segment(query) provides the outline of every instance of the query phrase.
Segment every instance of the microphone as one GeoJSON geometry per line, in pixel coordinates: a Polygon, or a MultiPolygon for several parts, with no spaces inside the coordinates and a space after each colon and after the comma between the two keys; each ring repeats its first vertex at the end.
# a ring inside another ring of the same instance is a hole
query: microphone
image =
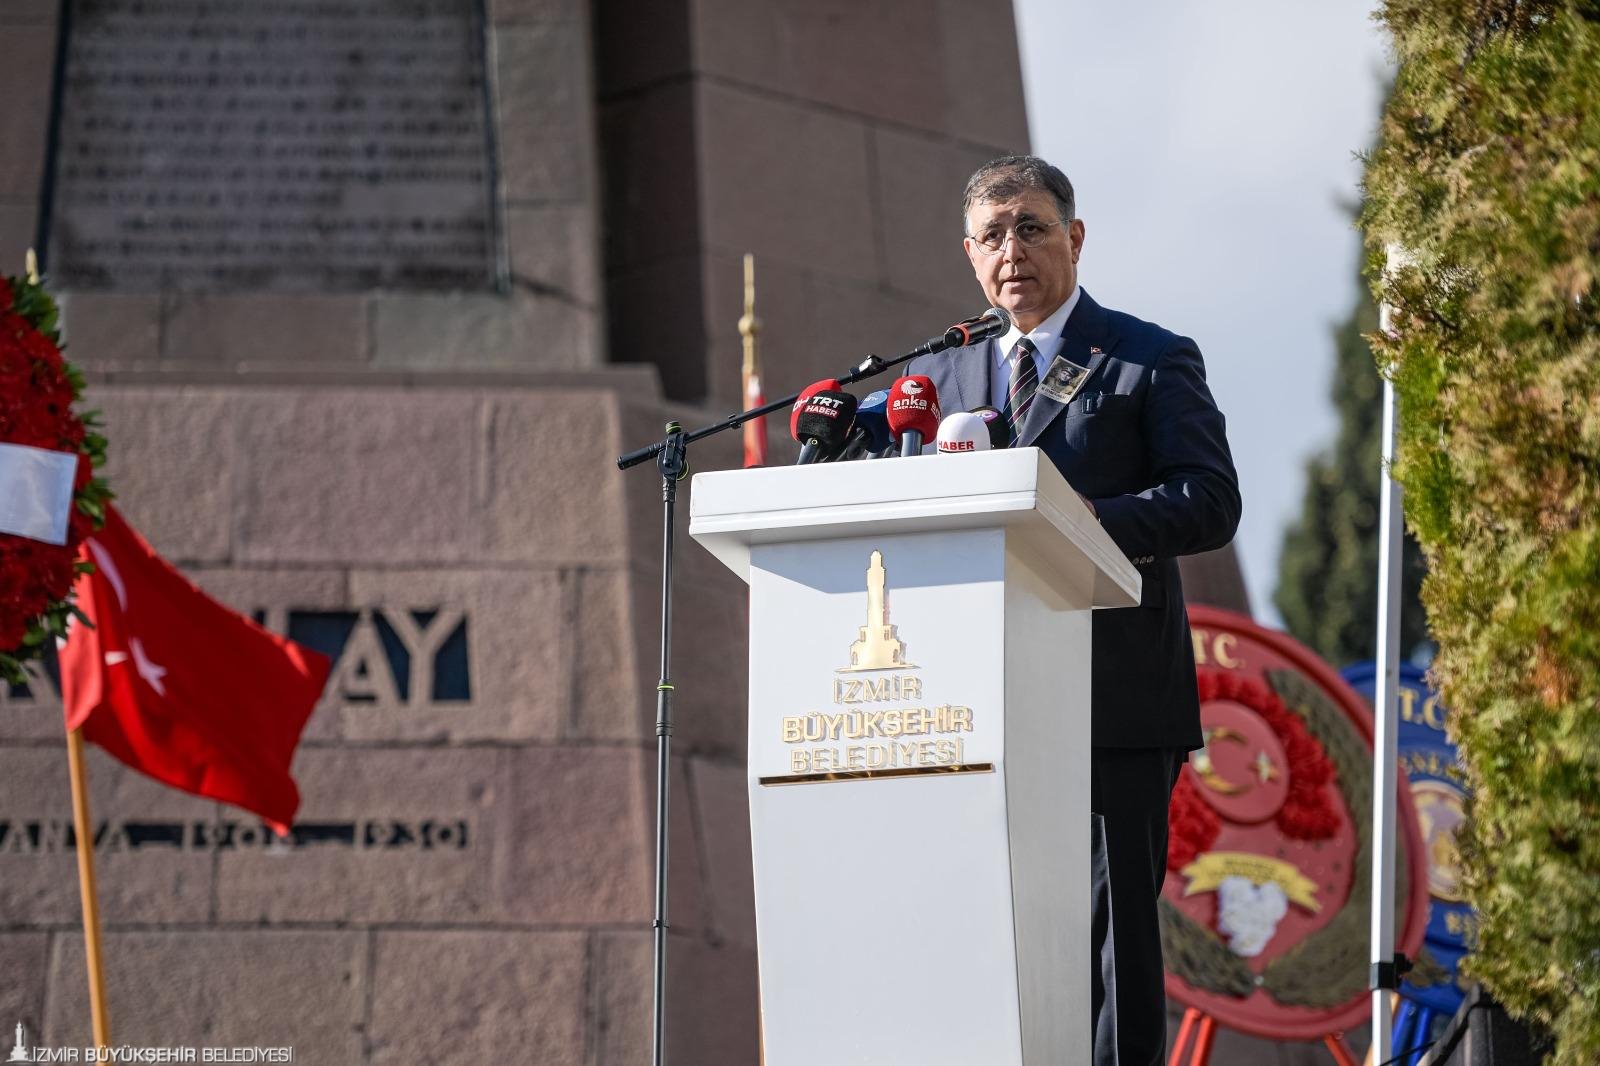
{"type": "Polygon", "coordinates": [[[898,379],[890,390],[887,420],[891,432],[900,438],[902,456],[919,455],[925,439],[936,434],[941,416],[936,388],[927,375],[910,375],[898,379]]]}
{"type": "Polygon", "coordinates": [[[980,415],[970,412],[956,412],[944,418],[937,428],[936,451],[941,454],[954,453],[964,453],[991,450],[991,440],[988,428],[980,415]]]}
{"type": "Polygon", "coordinates": [[[796,465],[805,465],[829,459],[836,455],[844,445],[857,409],[857,400],[852,394],[837,390],[825,390],[813,394],[799,411],[796,420],[796,439],[802,443],[802,448],[796,465]]]}
{"type": "Polygon", "coordinates": [[[799,414],[809,400],[816,394],[824,391],[837,390],[841,388],[839,381],[835,379],[823,379],[813,383],[805,388],[794,401],[791,410],[790,428],[792,437],[797,440],[801,440],[798,425],[799,414]]]}
{"type": "MultiPolygon", "coordinates": [[[[991,307],[980,315],[955,324],[939,336],[930,338],[913,350],[912,355],[924,355],[937,353],[952,348],[964,347],[1003,334],[1012,327],[1012,319],[1008,312],[998,307],[991,307]]],[[[869,359],[856,369],[864,370],[873,366],[873,360],[869,359]]]]}
{"type": "Polygon", "coordinates": [[[987,427],[991,449],[996,450],[1007,448],[1010,444],[1010,435],[1008,426],[1002,412],[992,406],[985,405],[973,409],[972,413],[977,415],[983,420],[987,427]]]}
{"type": "Polygon", "coordinates": [[[980,315],[952,325],[944,334],[944,344],[946,348],[956,348],[968,346],[1006,333],[1011,327],[1012,321],[1008,312],[998,307],[991,307],[980,315]]]}
{"type": "Polygon", "coordinates": [[[856,411],[854,424],[845,447],[838,457],[840,461],[859,459],[869,455],[875,456],[890,447],[891,439],[887,421],[887,407],[889,391],[885,389],[870,393],[862,399],[856,411]]]}

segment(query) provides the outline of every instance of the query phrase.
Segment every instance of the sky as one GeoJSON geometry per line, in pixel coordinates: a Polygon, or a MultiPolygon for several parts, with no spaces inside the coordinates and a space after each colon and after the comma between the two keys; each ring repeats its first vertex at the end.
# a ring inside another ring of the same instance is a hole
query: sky
{"type": "Polygon", "coordinates": [[[1225,414],[1245,507],[1235,543],[1257,621],[1282,624],[1271,600],[1283,530],[1301,510],[1305,459],[1332,441],[1337,425],[1329,394],[1334,357],[1332,328],[1355,304],[1360,241],[1347,212],[1358,196],[1361,151],[1370,143],[1388,70],[1385,37],[1371,18],[1372,0],[1147,0],[1118,4],[1068,0],[1015,0],[1032,148],[1069,174],[1087,230],[1079,281],[1101,304],[1153,321],[1198,341],[1217,403],[1225,414]]]}

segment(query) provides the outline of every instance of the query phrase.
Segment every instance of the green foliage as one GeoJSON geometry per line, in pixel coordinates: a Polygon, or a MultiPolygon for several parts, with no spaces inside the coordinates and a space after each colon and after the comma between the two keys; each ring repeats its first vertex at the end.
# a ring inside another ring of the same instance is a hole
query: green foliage
{"type": "MultiPolygon", "coordinates": [[[[1341,423],[1333,446],[1308,461],[1306,490],[1301,515],[1286,532],[1279,562],[1279,578],[1274,600],[1290,633],[1337,667],[1374,658],[1378,571],[1382,385],[1367,338],[1378,326],[1377,307],[1362,284],[1355,306],[1334,332],[1336,359],[1331,393],[1341,423]]],[[[1415,540],[1407,537],[1403,557],[1401,621],[1401,657],[1414,658],[1428,641],[1419,592],[1424,566],[1415,540]]]]}
{"type": "Polygon", "coordinates": [[[1396,473],[1406,488],[1408,517],[1429,560],[1422,598],[1439,651],[1434,667],[1475,792],[1462,842],[1467,890],[1480,915],[1482,934],[1468,968],[1510,1009],[1550,1029],[1561,1065],[1600,1062],[1600,311],[1600,4],[1592,0],[1387,0],[1379,14],[1392,32],[1400,73],[1367,174],[1369,271],[1376,295],[1396,309],[1395,334],[1376,343],[1378,357],[1394,364],[1404,429],[1396,473]],[[1407,249],[1409,263],[1384,274],[1389,244],[1407,249]]]}
{"type": "MultiPolygon", "coordinates": [[[[44,286],[37,279],[20,277],[7,278],[12,297],[12,310],[25,319],[54,344],[60,347],[59,318],[59,308],[44,286]]],[[[74,371],[68,375],[75,388],[81,392],[84,384],[80,374],[73,378],[74,371]]]]}

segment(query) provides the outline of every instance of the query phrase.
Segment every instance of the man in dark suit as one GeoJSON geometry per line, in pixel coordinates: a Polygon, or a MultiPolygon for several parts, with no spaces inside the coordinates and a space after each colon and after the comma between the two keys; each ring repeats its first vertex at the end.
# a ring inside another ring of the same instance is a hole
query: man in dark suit
{"type": "Polygon", "coordinates": [[[1096,967],[1096,1063],[1145,1066],[1162,1062],[1166,1034],[1157,900],[1165,873],[1168,801],[1187,752],[1201,745],[1195,668],[1176,558],[1221,547],[1233,538],[1242,507],[1222,417],[1206,385],[1203,362],[1194,341],[1125,314],[1101,308],[1077,283],[1077,264],[1086,236],[1070,183],[1060,170],[1036,157],[1014,156],[989,162],[969,179],[963,205],[966,253],[987,298],[1012,314],[1013,328],[999,339],[918,359],[907,372],[930,375],[947,412],[991,404],[1005,413],[1014,447],[1038,446],[1089,505],[1110,537],[1138,568],[1144,586],[1139,607],[1095,612],[1093,620],[1091,806],[1104,822],[1104,853],[1096,853],[1095,926],[1097,941],[1111,925],[1105,967],[1096,967]]]}

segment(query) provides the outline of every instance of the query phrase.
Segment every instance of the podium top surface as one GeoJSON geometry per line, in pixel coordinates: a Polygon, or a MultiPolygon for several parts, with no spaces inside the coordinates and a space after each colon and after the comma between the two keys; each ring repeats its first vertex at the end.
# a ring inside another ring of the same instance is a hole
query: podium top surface
{"type": "Polygon", "coordinates": [[[1042,452],[1032,447],[953,455],[927,455],[877,460],[699,473],[692,478],[690,535],[747,582],[751,545],[896,533],[1005,528],[1048,556],[1076,550],[1096,566],[1093,607],[1136,606],[1141,596],[1141,576],[1042,452]]]}

